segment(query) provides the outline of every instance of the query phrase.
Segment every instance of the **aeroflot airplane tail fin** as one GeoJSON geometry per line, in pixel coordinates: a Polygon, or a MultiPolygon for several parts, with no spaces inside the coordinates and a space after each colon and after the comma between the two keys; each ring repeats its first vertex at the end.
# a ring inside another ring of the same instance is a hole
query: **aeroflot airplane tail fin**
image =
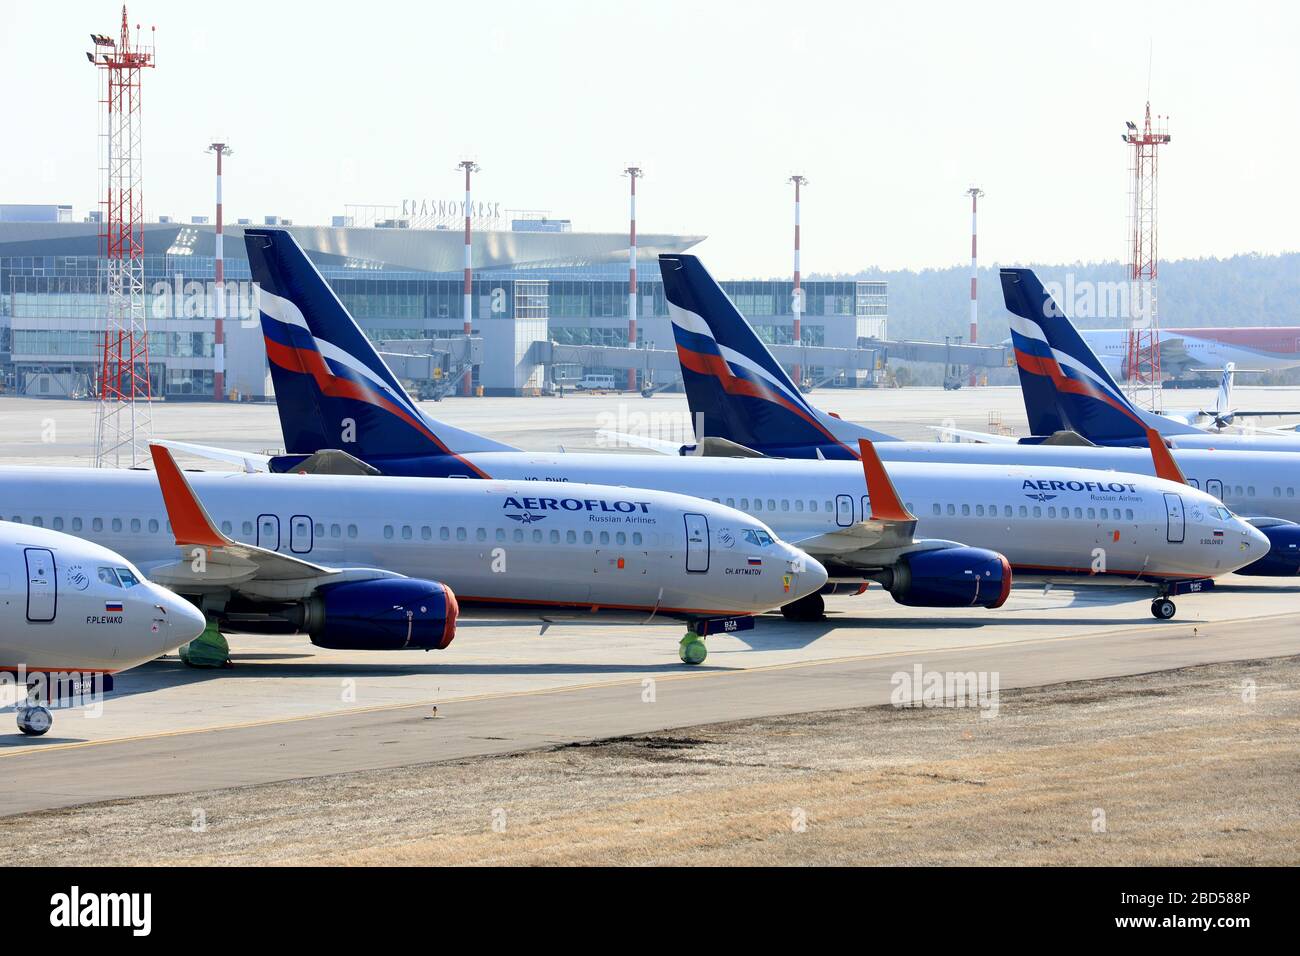
{"type": "Polygon", "coordinates": [[[1145,444],[1147,427],[1153,427],[1163,434],[1199,434],[1201,430],[1135,408],[1044,287],[1031,269],[1002,269],[1001,280],[1006,308],[1012,313],[1011,333],[1031,434],[1038,436],[1073,430],[1095,444],[1145,444]]]}
{"type": "Polygon", "coordinates": [[[694,255],[660,255],[660,267],[677,351],[693,420],[704,430],[696,439],[719,438],[771,455],[814,457],[819,450],[824,457],[857,458],[857,439],[877,441],[894,439],[856,424],[844,422],[812,407],[725,293],[694,255]]]}
{"type": "Polygon", "coordinates": [[[396,457],[461,455],[474,452],[515,450],[509,446],[425,417],[289,232],[275,229],[245,229],[245,237],[252,278],[259,287],[259,310],[286,448],[289,455],[310,455],[322,449],[341,449],[365,461],[396,457]]]}

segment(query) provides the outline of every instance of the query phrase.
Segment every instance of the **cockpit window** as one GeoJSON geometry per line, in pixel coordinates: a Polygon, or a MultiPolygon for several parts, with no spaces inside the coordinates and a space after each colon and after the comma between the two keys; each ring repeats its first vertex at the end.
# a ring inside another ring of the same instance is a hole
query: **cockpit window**
{"type": "Polygon", "coordinates": [[[1233,517],[1231,512],[1225,507],[1218,507],[1216,506],[1209,509],[1213,515],[1223,520],[1229,520],[1233,517]]]}
{"type": "Polygon", "coordinates": [[[746,529],[743,533],[744,540],[750,544],[761,547],[765,547],[773,543],[773,537],[767,532],[762,530],[752,529],[746,529]]]}
{"type": "Polygon", "coordinates": [[[136,586],[139,582],[138,578],[131,570],[124,568],[116,568],[117,574],[121,582],[121,586],[125,588],[130,588],[136,586]]]}
{"type": "Polygon", "coordinates": [[[116,571],[110,567],[98,567],[98,576],[100,581],[112,587],[118,588],[122,587],[116,571]]]}

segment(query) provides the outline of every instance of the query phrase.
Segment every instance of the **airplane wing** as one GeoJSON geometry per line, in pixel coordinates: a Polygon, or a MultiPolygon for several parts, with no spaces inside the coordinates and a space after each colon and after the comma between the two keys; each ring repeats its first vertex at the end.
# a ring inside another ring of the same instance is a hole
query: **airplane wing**
{"type": "Polygon", "coordinates": [[[148,571],[150,579],[173,590],[194,593],[229,589],[260,600],[286,601],[305,598],[322,585],[350,581],[405,577],[394,572],[373,568],[334,568],[309,562],[297,557],[233,540],[221,532],[193,491],[168,448],[153,442],[150,448],[168,516],[178,547],[185,549],[185,555],[175,563],[152,568],[148,571]]]}
{"type": "Polygon", "coordinates": [[[916,539],[914,535],[917,519],[907,510],[871,442],[860,438],[859,447],[872,514],[867,519],[837,530],[790,542],[820,560],[824,557],[855,567],[880,567],[894,562],[903,554],[908,552],[956,547],[959,543],[935,539],[916,539]]]}

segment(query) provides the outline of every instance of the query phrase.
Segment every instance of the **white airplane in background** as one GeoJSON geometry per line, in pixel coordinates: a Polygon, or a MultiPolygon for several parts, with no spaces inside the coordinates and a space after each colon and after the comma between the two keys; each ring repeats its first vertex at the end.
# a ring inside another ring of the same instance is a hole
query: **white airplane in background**
{"type": "MultiPolygon", "coordinates": [[[[692,626],[679,652],[686,663],[703,662],[702,628],[747,625],[735,621],[819,591],[827,581],[826,569],[756,519],[711,501],[635,488],[525,481],[377,480],[365,477],[180,472],[167,448],[152,446],[156,470],[89,471],[85,469],[0,468],[0,500],[11,502],[24,524],[61,522],[132,559],[152,580],[195,599],[213,618],[244,623],[286,619],[325,648],[384,650],[444,649],[451,642],[461,607],[546,621],[600,614],[641,624],[655,617],[685,620],[692,626]]],[[[204,636],[224,655],[224,640],[210,632],[204,636]]]]}
{"type": "Polygon", "coordinates": [[[16,704],[18,727],[24,734],[40,736],[53,724],[44,685],[59,675],[111,675],[156,658],[197,637],[204,630],[205,618],[190,602],[146,580],[130,561],[106,547],[57,531],[0,521],[0,672],[25,681],[32,679],[32,692],[16,704]]]}
{"type": "MultiPolygon", "coordinates": [[[[1219,369],[1230,363],[1267,371],[1280,371],[1300,366],[1300,328],[1290,327],[1162,328],[1160,332],[1160,363],[1162,371],[1177,378],[1191,372],[1219,369]]],[[[1079,329],[1079,334],[1112,376],[1127,378],[1128,332],[1122,329],[1079,329]]]]}
{"type": "MultiPolygon", "coordinates": [[[[1213,408],[1206,410],[1182,411],[1165,411],[1162,416],[1182,423],[1204,428],[1207,431],[1219,431],[1234,424],[1236,418],[1248,418],[1272,416],[1300,416],[1300,410],[1245,410],[1233,408],[1232,399],[1236,369],[1234,363],[1229,362],[1223,368],[1213,408]]],[[[1278,429],[1268,429],[1272,433],[1280,433],[1278,429]]]]}

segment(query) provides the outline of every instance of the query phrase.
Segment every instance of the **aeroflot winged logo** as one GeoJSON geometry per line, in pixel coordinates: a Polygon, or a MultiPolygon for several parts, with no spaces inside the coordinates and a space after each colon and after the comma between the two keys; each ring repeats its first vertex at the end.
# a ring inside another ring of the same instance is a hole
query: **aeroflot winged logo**
{"type": "Polygon", "coordinates": [[[507,517],[525,524],[536,522],[544,519],[547,515],[536,515],[529,512],[521,513],[507,513],[507,517]]]}

